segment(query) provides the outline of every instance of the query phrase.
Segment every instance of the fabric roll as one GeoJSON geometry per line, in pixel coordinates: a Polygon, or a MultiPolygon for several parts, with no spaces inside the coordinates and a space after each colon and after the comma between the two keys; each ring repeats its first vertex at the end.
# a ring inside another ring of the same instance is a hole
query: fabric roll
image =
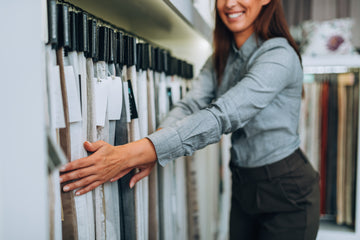
{"type": "Polygon", "coordinates": [[[336,192],[337,190],[336,196],[337,196],[336,200],[337,210],[336,220],[337,224],[343,224],[345,220],[345,178],[344,173],[345,175],[345,164],[346,164],[345,160],[346,154],[345,155],[346,141],[346,128],[345,130],[346,118],[347,105],[346,98],[346,90],[345,86],[343,82],[339,81],[338,86],[338,125],[337,144],[338,142],[337,151],[337,169],[336,167],[337,175],[337,187],[336,192]]]}
{"type": "Polygon", "coordinates": [[[164,167],[158,166],[159,188],[159,203],[160,225],[160,239],[171,239],[172,236],[176,236],[174,226],[175,228],[175,223],[176,205],[176,195],[173,193],[176,191],[176,187],[174,190],[174,183],[173,179],[174,169],[174,165],[172,161],[164,167]]]}
{"type": "Polygon", "coordinates": [[[304,83],[304,86],[303,84],[305,94],[303,98],[301,100],[300,119],[299,120],[299,131],[300,143],[300,147],[305,154],[307,154],[306,143],[306,137],[307,131],[306,122],[307,124],[306,118],[308,110],[309,100],[309,96],[308,91],[309,93],[309,88],[311,87],[311,83],[304,83]]]}
{"type": "Polygon", "coordinates": [[[140,70],[137,75],[137,88],[138,94],[137,92],[138,112],[139,117],[140,137],[142,138],[146,137],[148,134],[148,101],[147,80],[147,72],[145,71],[140,70]]]}
{"type": "Polygon", "coordinates": [[[158,88],[158,108],[159,121],[162,122],[165,118],[168,112],[169,107],[167,91],[167,82],[166,78],[165,73],[162,72],[160,75],[159,83],[158,88]]]}
{"type": "MultiPolygon", "coordinates": [[[[136,227],[136,233],[137,239],[145,239],[144,230],[145,228],[143,219],[144,211],[144,201],[143,203],[144,198],[143,193],[144,193],[144,189],[143,183],[139,182],[140,183],[135,185],[135,195],[136,227]]],[[[136,65],[127,68],[127,78],[131,83],[132,88],[136,107],[138,116],[140,116],[139,109],[139,94],[137,74],[136,70],[136,65]]],[[[141,138],[139,117],[134,118],[132,117],[129,128],[130,130],[130,142],[136,141],[141,138]]]]}
{"type": "MultiPolygon", "coordinates": [[[[135,104],[137,108],[138,106],[138,95],[137,80],[136,67],[134,66],[132,66],[127,69],[127,78],[128,82],[130,80],[135,98],[135,104]]],[[[131,119],[130,126],[130,142],[135,141],[140,139],[140,130],[139,119],[137,118],[133,118],[135,119],[131,119]]]]}
{"type": "MultiPolygon", "coordinates": [[[[119,200],[118,183],[116,182],[112,183],[108,182],[104,184],[104,197],[106,217],[106,239],[120,239],[120,225],[119,200]]],[[[116,120],[109,120],[108,127],[109,132],[107,140],[109,144],[114,145],[115,143],[115,134],[116,120]]],[[[108,65],[108,72],[110,76],[107,80],[112,82],[111,76],[115,76],[115,68],[114,64],[110,64],[112,65],[108,65]]],[[[117,94],[122,94],[121,92],[117,94]]]]}
{"type": "Polygon", "coordinates": [[[344,216],[345,220],[344,220],[346,224],[352,226],[353,224],[352,211],[353,213],[353,194],[354,190],[353,179],[353,169],[357,167],[354,164],[353,156],[354,148],[353,142],[354,142],[353,136],[353,132],[355,128],[355,123],[352,121],[354,120],[353,115],[355,103],[354,100],[354,86],[346,86],[346,101],[347,103],[346,122],[345,126],[346,130],[346,134],[345,157],[345,163],[346,161],[345,168],[345,212],[344,216]]]}
{"type": "MultiPolygon", "coordinates": [[[[64,51],[61,47],[61,49],[57,50],[57,63],[60,69],[60,74],[62,95],[64,114],[66,128],[60,129],[60,144],[69,162],[71,159],[71,154],[70,131],[69,112],[67,96],[66,84],[64,68],[64,51]]],[[[77,228],[78,230],[76,212],[74,196],[73,192],[62,192],[61,195],[62,204],[63,212],[63,220],[62,227],[63,239],[69,240],[78,239],[78,235],[77,228]]],[[[66,184],[62,184],[61,188],[62,187],[66,184]]]]}
{"type": "Polygon", "coordinates": [[[351,186],[349,190],[351,194],[349,202],[348,213],[346,223],[351,226],[353,226],[355,222],[356,202],[356,182],[357,174],[356,170],[358,155],[358,138],[359,124],[358,126],[359,120],[359,74],[355,74],[355,84],[352,90],[353,92],[353,110],[352,115],[353,121],[353,127],[351,135],[352,141],[352,153],[351,160],[352,164],[351,171],[347,174],[351,175],[351,179],[349,179],[351,186]]]}
{"type": "Polygon", "coordinates": [[[229,228],[228,219],[230,219],[231,194],[231,184],[232,186],[231,177],[231,172],[229,167],[230,159],[231,135],[224,135],[221,140],[220,144],[221,150],[221,157],[220,180],[220,189],[219,220],[219,225],[218,230],[219,228],[218,240],[226,240],[229,233],[229,228]]]}
{"type": "Polygon", "coordinates": [[[310,124],[309,138],[308,145],[308,153],[307,155],[315,170],[318,171],[319,167],[320,157],[320,151],[319,153],[320,145],[320,136],[319,121],[319,117],[318,113],[320,109],[319,104],[319,90],[320,84],[315,83],[312,87],[310,92],[309,93],[311,96],[311,100],[309,116],[310,124]]]}
{"type": "MultiPolygon", "coordinates": [[[[65,124],[64,116],[63,111],[63,107],[61,94],[60,79],[58,68],[56,65],[56,51],[52,50],[51,46],[47,45],[45,48],[46,54],[46,85],[48,101],[49,113],[49,127],[48,131],[50,136],[54,141],[59,143],[57,140],[58,127],[56,123],[56,119],[59,112],[62,118],[63,123],[65,124]],[[55,103],[60,100],[60,105],[55,103]],[[53,70],[57,67],[57,71],[53,70]],[[57,76],[53,76],[53,74],[57,74],[57,76]]],[[[50,234],[49,238],[53,240],[62,240],[62,220],[61,191],[59,181],[59,171],[54,171],[49,174],[49,201],[50,205],[49,210],[49,220],[50,234]]]]}
{"type": "MultiPolygon", "coordinates": [[[[135,193],[134,188],[130,190],[129,186],[130,180],[134,174],[134,171],[132,171],[120,179],[119,179],[118,183],[119,195],[120,217],[121,239],[136,239],[136,235],[135,198],[135,193]]],[[[115,145],[122,145],[128,143],[130,140],[130,132],[129,128],[131,119],[130,118],[128,87],[127,67],[123,66],[121,74],[121,77],[123,81],[123,104],[122,108],[121,117],[116,123],[115,145]]]]}
{"type": "Polygon", "coordinates": [[[49,179],[49,202],[52,206],[50,210],[52,212],[51,216],[53,216],[49,219],[50,229],[50,239],[57,240],[63,239],[62,238],[61,217],[61,192],[60,185],[58,184],[60,181],[59,177],[59,173],[58,171],[54,171],[50,174],[49,179]]]}
{"type": "Polygon", "coordinates": [[[176,215],[176,231],[177,229],[176,235],[179,237],[176,239],[181,239],[186,240],[188,236],[187,237],[188,232],[187,209],[187,205],[186,182],[186,164],[185,157],[181,157],[174,162],[175,168],[175,174],[176,196],[176,210],[177,208],[176,215]]]}
{"type": "MultiPolygon", "coordinates": [[[[96,94],[96,85],[101,76],[103,80],[106,77],[105,62],[99,63],[93,63],[92,67],[90,66],[90,62],[88,62],[87,66],[90,73],[93,78],[89,77],[90,85],[88,94],[90,94],[92,99],[91,104],[91,110],[95,111],[90,116],[95,118],[90,120],[91,124],[88,129],[88,133],[91,133],[88,137],[90,142],[95,142],[99,140],[104,140],[105,138],[103,135],[103,127],[97,127],[97,112],[100,110],[96,108],[96,103],[98,100],[96,94]]],[[[105,213],[104,194],[104,190],[103,185],[96,187],[93,192],[93,196],[95,208],[95,235],[97,239],[106,240],[106,222],[105,213]]]]}
{"type": "Polygon", "coordinates": [[[155,96],[154,75],[152,70],[148,69],[147,72],[147,86],[148,106],[148,134],[155,132],[156,128],[156,119],[155,96]]]}
{"type": "MultiPolygon", "coordinates": [[[[175,220],[175,226],[177,239],[187,239],[188,228],[187,223],[187,217],[186,184],[186,164],[185,157],[181,157],[174,162],[174,172],[173,179],[174,185],[173,189],[176,200],[176,212],[174,212],[175,220]]],[[[167,76],[167,82],[168,86],[167,87],[169,95],[170,93],[168,104],[168,111],[171,111],[172,105],[177,103],[180,99],[180,82],[177,77],[173,76],[167,76]]]]}
{"type": "MultiPolygon", "coordinates": [[[[175,173],[174,162],[170,162],[169,164],[164,167],[158,167],[159,189],[159,202],[160,228],[160,233],[161,239],[168,239],[176,235],[176,202],[176,189],[174,171],[175,173]]],[[[155,73],[155,85],[157,100],[156,98],[157,114],[157,122],[158,124],[163,121],[167,114],[169,109],[167,89],[167,84],[166,77],[164,72],[160,73],[155,73]]]]}
{"type": "MultiPolygon", "coordinates": [[[[157,170],[157,166],[155,166],[149,175],[149,182],[148,186],[149,190],[149,216],[148,220],[149,224],[149,232],[148,239],[159,240],[159,221],[158,188],[158,183],[157,179],[158,177],[157,170]]],[[[148,111],[148,134],[153,133],[156,129],[156,120],[155,103],[155,99],[153,71],[149,69],[147,71],[147,99],[148,107],[147,105],[148,111]]]]}
{"type": "Polygon", "coordinates": [[[329,84],[330,83],[326,82],[322,84],[321,95],[321,107],[322,111],[321,120],[321,147],[320,180],[320,213],[325,215],[326,211],[326,193],[327,185],[326,180],[327,182],[326,175],[327,162],[328,132],[328,123],[329,101],[329,84]]]}
{"type": "MultiPolygon", "coordinates": [[[[133,171],[128,174],[122,178],[118,180],[120,217],[120,227],[121,239],[136,239],[136,233],[135,220],[134,213],[135,215],[134,194],[134,190],[129,188],[129,181],[133,175],[133,171]]],[[[121,73],[117,73],[117,75],[122,76],[124,93],[123,95],[122,108],[120,120],[116,120],[115,146],[126,144],[128,141],[127,116],[126,103],[125,98],[128,93],[127,85],[125,85],[126,81],[126,67],[124,67],[121,73]],[[123,77],[125,73],[125,78],[123,77]]]]}
{"type": "Polygon", "coordinates": [[[154,85],[155,103],[156,121],[156,126],[157,128],[160,124],[160,121],[161,123],[159,116],[160,118],[159,111],[160,113],[159,106],[159,93],[160,75],[162,75],[158,72],[154,71],[153,73],[154,85]]]}
{"type": "Polygon", "coordinates": [[[338,96],[337,91],[338,89],[336,79],[334,76],[330,76],[329,87],[329,106],[327,130],[328,136],[328,141],[326,153],[327,157],[326,162],[326,213],[330,215],[336,215],[336,200],[337,178],[337,171],[336,173],[337,165],[337,149],[338,141],[337,143],[338,125],[338,96]]]}
{"type": "MultiPolygon", "coordinates": [[[[84,141],[88,138],[86,137],[87,129],[87,100],[86,73],[84,70],[84,64],[85,58],[83,53],[69,52],[66,60],[66,64],[73,67],[76,90],[78,94],[81,110],[81,114],[82,120],[77,122],[71,122],[70,125],[71,149],[71,161],[87,156],[86,152],[83,146],[84,141]]],[[[75,197],[75,204],[77,213],[78,233],[78,239],[95,239],[94,223],[94,219],[92,199],[92,193],[88,193],[81,196],[75,197]]]]}
{"type": "MultiPolygon", "coordinates": [[[[79,68],[80,86],[79,85],[80,90],[82,118],[82,122],[81,149],[81,153],[83,158],[89,155],[83,146],[83,142],[88,141],[88,122],[89,124],[88,118],[89,114],[88,113],[89,104],[88,95],[88,89],[87,82],[88,84],[87,67],[87,61],[83,52],[78,53],[79,64],[79,68]]],[[[83,197],[85,203],[84,206],[86,206],[86,216],[83,217],[87,219],[87,233],[81,236],[82,239],[88,239],[92,240],[95,239],[95,223],[94,210],[93,195],[93,191],[92,191],[80,196],[79,201],[83,197]]],[[[83,203],[79,203],[79,205],[83,203]]]]}
{"type": "MultiPolygon", "coordinates": [[[[148,94],[147,87],[147,71],[139,70],[137,73],[137,88],[138,94],[137,92],[138,108],[139,123],[140,131],[140,138],[145,138],[148,134],[148,99],[147,92],[148,94]]],[[[141,192],[142,206],[141,210],[143,217],[141,218],[142,222],[143,229],[142,236],[145,239],[147,239],[149,235],[149,220],[148,222],[149,216],[149,178],[145,177],[137,184],[141,184],[142,191],[141,192]]]]}
{"type": "Polygon", "coordinates": [[[189,235],[188,239],[200,239],[199,215],[199,205],[197,195],[198,188],[197,190],[196,167],[195,158],[191,156],[187,156],[189,157],[186,157],[186,165],[187,187],[187,194],[188,216],[188,220],[189,232],[188,230],[189,235]]]}

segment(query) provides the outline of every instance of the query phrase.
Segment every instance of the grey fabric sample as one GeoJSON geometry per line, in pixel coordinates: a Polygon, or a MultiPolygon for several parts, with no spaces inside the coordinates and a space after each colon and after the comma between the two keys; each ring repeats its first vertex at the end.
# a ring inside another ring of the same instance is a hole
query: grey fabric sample
{"type": "MultiPolygon", "coordinates": [[[[135,208],[134,189],[129,189],[129,182],[134,173],[134,170],[122,178],[118,180],[119,197],[120,217],[120,221],[121,239],[136,239],[136,234],[135,215],[135,208]]],[[[123,103],[120,120],[116,120],[115,146],[126,144],[128,141],[128,128],[126,112],[126,107],[125,95],[123,95],[123,103]]],[[[126,78],[121,78],[125,81],[126,81],[126,78]]]]}

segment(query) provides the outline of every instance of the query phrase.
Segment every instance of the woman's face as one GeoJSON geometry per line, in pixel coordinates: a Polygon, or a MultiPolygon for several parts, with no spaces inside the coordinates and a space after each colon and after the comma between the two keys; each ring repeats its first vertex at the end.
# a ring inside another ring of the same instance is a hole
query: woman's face
{"type": "Polygon", "coordinates": [[[255,20],[258,16],[263,6],[269,3],[272,0],[217,0],[217,8],[219,15],[223,22],[227,27],[230,31],[237,35],[240,34],[251,31],[252,34],[253,30],[253,24],[255,20]]]}

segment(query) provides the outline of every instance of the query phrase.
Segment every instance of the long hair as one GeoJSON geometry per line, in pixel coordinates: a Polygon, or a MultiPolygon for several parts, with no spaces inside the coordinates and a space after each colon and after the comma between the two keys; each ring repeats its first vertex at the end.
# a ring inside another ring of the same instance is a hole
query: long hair
{"type": "MultiPolygon", "coordinates": [[[[254,23],[254,29],[257,37],[259,37],[264,40],[276,37],[282,37],[286,38],[289,43],[293,48],[297,54],[301,63],[301,56],[298,47],[295,42],[290,33],[288,27],[280,0],[271,0],[268,4],[262,7],[262,9],[254,23]]],[[[214,44],[214,67],[216,72],[218,83],[220,84],[225,68],[226,63],[229,53],[230,48],[232,41],[233,36],[232,32],[228,29],[221,19],[217,10],[216,3],[215,6],[215,10],[216,14],[214,34],[213,42],[214,44]]]]}

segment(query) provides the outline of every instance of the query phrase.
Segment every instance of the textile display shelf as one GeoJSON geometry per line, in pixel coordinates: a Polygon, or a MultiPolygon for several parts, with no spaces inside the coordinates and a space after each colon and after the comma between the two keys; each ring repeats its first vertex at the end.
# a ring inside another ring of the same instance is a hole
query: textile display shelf
{"type": "MultiPolygon", "coordinates": [[[[303,57],[303,62],[305,78],[305,83],[310,76],[320,74],[345,74],[351,72],[356,76],[354,77],[358,79],[360,64],[360,56],[356,55],[352,55],[348,56],[337,56],[315,57],[303,57]]],[[[337,239],[351,240],[360,239],[360,209],[357,204],[360,198],[360,178],[359,174],[360,170],[359,157],[359,151],[357,151],[357,156],[355,160],[356,164],[355,174],[354,214],[355,221],[352,228],[344,225],[338,225],[335,223],[321,220],[319,233],[317,239],[322,240],[339,240],[337,239]]],[[[357,133],[357,149],[359,149],[359,133],[357,133]]]]}

